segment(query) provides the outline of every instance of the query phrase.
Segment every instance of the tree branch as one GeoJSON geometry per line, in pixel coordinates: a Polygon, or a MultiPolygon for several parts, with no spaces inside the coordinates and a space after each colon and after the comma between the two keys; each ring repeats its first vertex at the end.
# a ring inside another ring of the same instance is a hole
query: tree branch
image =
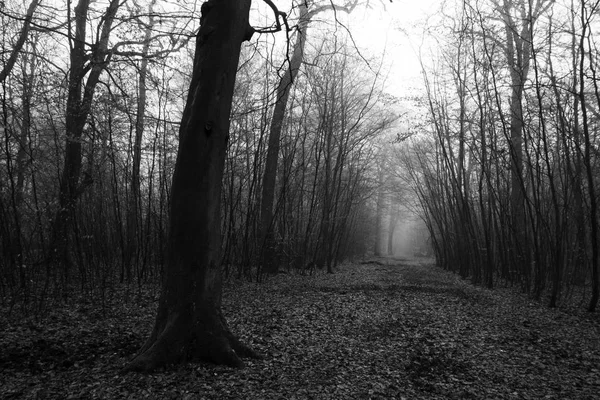
{"type": "Polygon", "coordinates": [[[42,0],[33,0],[28,8],[24,23],[17,41],[15,44],[10,56],[0,74],[0,83],[3,82],[10,73],[16,61],[17,57],[25,42],[27,35],[29,31],[32,18],[35,10],[41,1],[42,0]]]}
{"type": "Polygon", "coordinates": [[[267,28],[263,28],[255,29],[255,32],[260,33],[273,33],[278,32],[282,30],[282,22],[285,27],[287,32],[291,31],[288,22],[287,13],[280,11],[274,3],[270,0],[263,0],[271,9],[273,11],[275,18],[275,27],[267,28]]]}

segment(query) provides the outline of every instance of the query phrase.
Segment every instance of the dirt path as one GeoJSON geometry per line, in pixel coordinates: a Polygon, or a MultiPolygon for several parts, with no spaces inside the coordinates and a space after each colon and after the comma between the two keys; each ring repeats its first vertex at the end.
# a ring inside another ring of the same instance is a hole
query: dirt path
{"type": "Polygon", "coordinates": [[[379,259],[372,262],[344,265],[337,274],[308,277],[283,274],[262,284],[230,284],[225,293],[225,312],[234,331],[266,356],[264,360],[250,361],[243,371],[203,364],[191,364],[151,375],[116,375],[119,369],[141,343],[152,324],[155,303],[122,306],[106,317],[89,318],[67,313],[61,321],[70,331],[46,323],[38,332],[13,323],[6,333],[13,335],[0,341],[0,351],[22,345],[21,356],[0,360],[0,398],[66,398],[69,394],[79,398],[300,399],[473,399],[488,398],[511,399],[543,398],[554,399],[600,399],[600,326],[597,315],[574,316],[533,303],[509,290],[489,291],[475,287],[423,261],[379,259]],[[72,356],[66,364],[59,358],[53,364],[48,358],[33,370],[23,354],[45,355],[38,345],[43,338],[46,348],[59,348],[66,354],[87,354],[86,362],[72,356]]]}

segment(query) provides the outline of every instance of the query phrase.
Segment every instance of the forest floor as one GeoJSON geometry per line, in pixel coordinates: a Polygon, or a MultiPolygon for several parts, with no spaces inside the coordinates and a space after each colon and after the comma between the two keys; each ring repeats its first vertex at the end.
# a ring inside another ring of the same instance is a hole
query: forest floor
{"type": "Polygon", "coordinates": [[[157,303],[156,288],[143,288],[123,301],[124,291],[112,293],[103,304],[78,301],[69,306],[55,307],[42,319],[0,314],[0,399],[52,399],[122,399],[534,399],[600,399],[600,315],[563,309],[550,309],[510,289],[488,290],[473,286],[423,260],[378,259],[371,262],[342,265],[334,275],[302,276],[284,273],[263,283],[228,283],[224,295],[224,311],[233,331],[266,357],[261,360],[247,360],[247,368],[238,370],[202,363],[190,363],[149,374],[120,375],[119,371],[143,343],[152,326],[157,303]]]}

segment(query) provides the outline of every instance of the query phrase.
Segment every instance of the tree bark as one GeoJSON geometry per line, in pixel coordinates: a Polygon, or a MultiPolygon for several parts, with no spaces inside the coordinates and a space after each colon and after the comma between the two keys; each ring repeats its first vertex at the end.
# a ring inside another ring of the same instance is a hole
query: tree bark
{"type": "Polygon", "coordinates": [[[220,229],[221,184],[227,147],[230,114],[236,74],[242,42],[250,39],[254,31],[248,23],[251,0],[210,0],[202,6],[201,26],[197,39],[193,73],[179,135],[179,148],[172,183],[169,238],[165,274],[159,306],[154,328],[149,338],[136,357],[125,367],[124,371],[149,371],[166,364],[202,359],[235,367],[243,367],[240,357],[257,355],[238,341],[230,331],[221,311],[220,229]]]}

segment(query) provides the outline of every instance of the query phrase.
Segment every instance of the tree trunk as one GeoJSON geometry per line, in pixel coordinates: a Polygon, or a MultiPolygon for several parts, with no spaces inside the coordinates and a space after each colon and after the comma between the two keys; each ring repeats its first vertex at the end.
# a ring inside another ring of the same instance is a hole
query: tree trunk
{"type": "Polygon", "coordinates": [[[66,136],[65,155],[59,190],[59,209],[53,221],[51,251],[50,257],[53,263],[62,263],[66,278],[69,274],[70,264],[67,253],[68,241],[68,229],[77,196],[77,188],[79,181],[82,160],[81,149],[81,137],[87,114],[82,115],[80,108],[83,76],[85,63],[85,44],[87,17],[90,0],[80,0],[75,9],[75,33],[70,54],[70,66],[66,115],[65,120],[66,136]]]}
{"type": "Polygon", "coordinates": [[[236,367],[243,367],[240,356],[256,356],[254,352],[239,342],[231,333],[221,311],[222,282],[220,264],[220,218],[221,186],[229,129],[229,120],[236,74],[242,42],[251,38],[253,31],[248,22],[251,0],[211,0],[202,6],[201,26],[197,39],[193,74],[179,134],[179,148],[172,183],[169,236],[165,274],[159,306],[154,328],[146,343],[124,371],[149,371],[163,365],[190,359],[201,359],[236,367]]]}
{"type": "Polygon", "coordinates": [[[383,161],[380,161],[377,166],[378,172],[378,181],[376,207],[375,235],[374,252],[374,256],[382,256],[382,247],[383,235],[382,231],[383,227],[383,218],[385,195],[383,186],[384,182],[384,168],[383,161]]]}
{"type": "MultiPolygon", "coordinates": [[[[26,56],[23,61],[24,63],[22,70],[22,120],[20,136],[18,142],[18,150],[16,160],[17,175],[16,192],[16,205],[18,210],[22,204],[24,197],[25,177],[27,168],[31,161],[29,151],[29,146],[32,117],[31,112],[31,106],[33,90],[33,85],[35,77],[35,64],[33,56],[26,56]]],[[[33,51],[35,51],[35,46],[33,46],[33,51]]]]}
{"type": "Polygon", "coordinates": [[[131,281],[131,268],[138,265],[138,251],[139,245],[138,237],[141,224],[140,212],[141,204],[140,179],[141,151],[141,147],[144,130],[144,120],[146,108],[146,100],[148,65],[148,55],[151,35],[155,22],[153,10],[157,0],[152,0],[148,7],[149,20],[146,29],[138,81],[138,97],[136,113],[135,130],[135,135],[133,147],[133,159],[131,183],[130,184],[131,190],[127,218],[127,244],[126,253],[123,261],[127,272],[127,280],[131,281]]]}
{"type": "MultiPolygon", "coordinates": [[[[512,10],[515,5],[507,0],[503,0],[506,41],[505,53],[510,70],[511,84],[512,89],[510,99],[510,138],[509,147],[511,162],[511,176],[510,205],[514,238],[515,254],[518,258],[516,269],[528,275],[529,267],[524,255],[528,252],[526,241],[526,225],[524,181],[523,172],[523,113],[522,104],[524,85],[528,75],[530,56],[530,46],[527,42],[533,32],[528,29],[530,25],[528,21],[522,21],[520,27],[512,18],[512,10]]],[[[518,6],[525,7],[521,1],[518,6]]],[[[533,25],[533,18],[530,24],[533,25]]]]}
{"type": "Polygon", "coordinates": [[[31,26],[31,22],[33,18],[33,14],[41,1],[42,0],[33,0],[30,4],[28,8],[27,12],[25,16],[23,26],[19,34],[19,36],[11,51],[10,55],[3,68],[0,72],[0,82],[4,82],[8,76],[11,72],[14,66],[18,56],[26,40],[31,26]]]}
{"type": "Polygon", "coordinates": [[[532,46],[535,23],[542,13],[551,5],[553,1],[540,0],[533,4],[524,0],[516,1],[504,0],[501,7],[498,1],[494,1],[503,14],[504,26],[506,38],[505,54],[510,71],[511,82],[510,111],[510,137],[509,148],[511,159],[511,193],[510,202],[514,249],[518,258],[516,268],[521,273],[525,275],[526,285],[529,286],[530,274],[530,254],[526,223],[526,197],[523,166],[524,166],[523,105],[524,90],[529,71],[532,54],[532,46]]]}
{"type": "MultiPolygon", "coordinates": [[[[585,45],[586,39],[589,43],[588,31],[589,27],[589,19],[586,19],[588,13],[585,7],[585,2],[582,2],[581,9],[581,17],[582,31],[579,45],[580,51],[579,78],[579,99],[581,106],[581,116],[584,145],[584,163],[586,174],[589,196],[590,234],[592,257],[591,261],[592,273],[591,279],[592,293],[588,307],[589,312],[595,312],[600,296],[600,274],[599,270],[600,254],[598,247],[598,231],[600,230],[598,224],[598,207],[595,186],[595,175],[593,167],[592,145],[592,138],[590,125],[587,112],[587,104],[585,94],[586,87],[585,82],[586,75],[585,64],[586,54],[591,53],[591,49],[586,51],[585,45]]],[[[589,69],[595,82],[597,76],[593,64],[594,60],[590,55],[589,60],[589,69]]],[[[600,100],[600,91],[594,82],[595,93],[600,100]]]]}
{"type": "Polygon", "coordinates": [[[313,17],[319,13],[331,10],[338,10],[349,14],[359,2],[351,0],[343,6],[337,6],[332,3],[316,7],[309,11],[309,6],[313,5],[311,1],[300,0],[298,5],[299,11],[299,19],[297,25],[297,36],[289,66],[277,87],[277,96],[271,121],[262,187],[260,211],[261,221],[261,239],[263,269],[268,273],[276,273],[278,269],[277,258],[274,252],[276,248],[273,225],[273,211],[281,135],[289,95],[293,84],[304,58],[304,51],[308,25],[313,17]]]}
{"type": "Polygon", "coordinates": [[[279,267],[275,261],[275,241],[273,229],[273,210],[281,133],[287,104],[292,85],[303,61],[307,27],[309,20],[307,2],[301,1],[299,6],[300,14],[297,31],[297,37],[289,67],[281,79],[277,88],[277,96],[270,127],[267,154],[264,171],[261,200],[261,239],[263,267],[266,273],[276,273],[279,267]]]}
{"type": "Polygon", "coordinates": [[[394,256],[394,235],[395,231],[400,215],[399,206],[393,204],[394,199],[390,197],[390,204],[389,206],[390,212],[388,229],[387,252],[387,256],[394,256]]]}
{"type": "Polygon", "coordinates": [[[68,242],[69,232],[77,200],[80,195],[92,182],[91,176],[87,176],[81,181],[82,157],[82,137],[85,124],[90,111],[95,89],[101,75],[109,61],[110,57],[107,52],[108,42],[114,19],[119,6],[119,0],[111,0],[104,17],[104,22],[99,41],[93,46],[94,50],[91,55],[86,55],[86,29],[88,21],[88,12],[91,0],[80,0],[75,9],[75,31],[70,52],[70,67],[65,122],[66,135],[65,154],[59,189],[59,209],[54,217],[52,231],[52,242],[50,248],[50,261],[54,264],[61,264],[64,269],[65,278],[68,279],[70,264],[70,258],[68,254],[68,242]],[[84,87],[83,82],[88,69],[90,72],[84,87]],[[91,58],[90,64],[86,65],[87,58],[91,58]]]}

